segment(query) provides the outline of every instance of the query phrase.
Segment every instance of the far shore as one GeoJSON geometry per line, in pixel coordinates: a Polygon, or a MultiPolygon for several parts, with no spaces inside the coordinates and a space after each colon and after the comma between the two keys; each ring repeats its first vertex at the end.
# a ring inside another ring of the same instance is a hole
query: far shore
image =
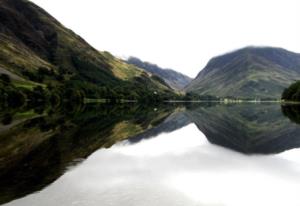
{"type": "MultiPolygon", "coordinates": [[[[226,99],[228,100],[168,100],[161,102],[164,103],[218,103],[229,104],[248,103],[252,103],[256,104],[263,103],[271,103],[288,104],[300,104],[300,102],[295,101],[277,100],[230,100],[226,99]]],[[[93,99],[88,98],[84,99],[84,104],[95,103],[108,103],[112,102],[108,99],[93,99]]],[[[120,99],[113,103],[139,103],[139,101],[137,100],[130,100],[120,99]]]]}

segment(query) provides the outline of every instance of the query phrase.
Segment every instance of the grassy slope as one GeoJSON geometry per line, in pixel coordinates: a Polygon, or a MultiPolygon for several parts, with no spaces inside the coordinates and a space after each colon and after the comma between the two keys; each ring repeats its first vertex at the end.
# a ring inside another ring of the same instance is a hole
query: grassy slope
{"type": "Polygon", "coordinates": [[[200,72],[197,78],[187,87],[187,91],[191,91],[200,94],[208,94],[218,96],[229,96],[242,97],[246,98],[249,97],[253,98],[257,97],[264,98],[280,98],[282,91],[294,81],[300,78],[300,72],[292,69],[288,69],[282,65],[276,63],[260,55],[253,53],[246,52],[234,56],[230,56],[229,59],[218,60],[225,57],[216,58],[211,61],[204,70],[200,72]],[[222,61],[221,65],[216,61],[222,61]]]}
{"type": "MultiPolygon", "coordinates": [[[[2,0],[0,3],[0,25],[2,29],[0,31],[0,69],[6,71],[0,73],[7,73],[11,76],[13,80],[21,80],[23,85],[27,83],[32,84],[28,81],[28,77],[24,75],[24,71],[35,73],[41,68],[51,71],[55,74],[62,74],[65,80],[77,79],[88,82],[95,85],[117,85],[124,81],[130,84],[133,78],[142,76],[148,79],[147,83],[150,88],[171,90],[158,81],[152,79],[150,74],[142,72],[143,71],[118,59],[106,52],[99,52],[72,31],[66,28],[46,12],[32,3],[26,0],[2,0]],[[83,64],[88,66],[83,68],[83,64]]],[[[144,84],[138,83],[142,86],[144,84]]]]}

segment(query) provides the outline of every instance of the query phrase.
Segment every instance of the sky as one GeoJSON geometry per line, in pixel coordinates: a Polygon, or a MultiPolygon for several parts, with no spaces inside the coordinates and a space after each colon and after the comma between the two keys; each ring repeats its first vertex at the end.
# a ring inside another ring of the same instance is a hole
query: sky
{"type": "Polygon", "coordinates": [[[126,58],[134,56],[146,61],[154,63],[164,68],[170,68],[188,75],[194,78],[211,58],[246,46],[267,46],[282,47],[289,50],[300,53],[300,0],[295,0],[31,0],[43,8],[56,18],[64,25],[82,37],[94,47],[101,51],[108,51],[120,58],[126,58]]]}

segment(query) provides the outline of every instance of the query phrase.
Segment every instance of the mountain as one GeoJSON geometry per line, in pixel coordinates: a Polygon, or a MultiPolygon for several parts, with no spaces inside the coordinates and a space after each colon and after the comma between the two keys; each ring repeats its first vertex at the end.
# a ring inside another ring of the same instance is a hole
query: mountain
{"type": "Polygon", "coordinates": [[[198,106],[187,111],[186,114],[189,118],[203,133],[209,142],[221,146],[240,152],[247,154],[273,154],[300,147],[300,134],[299,125],[293,123],[282,114],[281,110],[283,110],[284,114],[290,118],[294,118],[300,114],[294,112],[292,105],[288,108],[282,108],[276,104],[263,104],[259,105],[235,104],[228,105],[216,104],[217,105],[205,106],[198,106]]]}
{"type": "Polygon", "coordinates": [[[39,85],[45,88],[47,86],[68,85],[69,87],[81,90],[89,97],[101,96],[104,93],[112,93],[113,90],[116,95],[124,94],[122,96],[135,98],[146,93],[167,94],[172,94],[173,92],[163,80],[141,69],[127,63],[113,56],[107,52],[99,52],[91,46],[83,39],[72,31],[66,28],[54,18],[41,8],[27,0],[0,0],[0,74],[10,76],[15,87],[29,88],[39,85]]]}
{"type": "Polygon", "coordinates": [[[242,49],[211,59],[206,66],[186,88],[186,91],[203,95],[211,95],[225,97],[258,98],[280,98],[283,90],[296,80],[300,79],[300,54],[294,53],[280,48],[264,47],[247,47],[242,49]]]}
{"type": "Polygon", "coordinates": [[[146,71],[156,75],[160,77],[169,85],[174,89],[179,90],[181,90],[189,84],[192,80],[191,78],[181,73],[175,71],[171,69],[164,69],[154,64],[148,62],[144,62],[141,60],[135,57],[130,57],[127,61],[127,63],[134,65],[145,70],[146,71]]]}

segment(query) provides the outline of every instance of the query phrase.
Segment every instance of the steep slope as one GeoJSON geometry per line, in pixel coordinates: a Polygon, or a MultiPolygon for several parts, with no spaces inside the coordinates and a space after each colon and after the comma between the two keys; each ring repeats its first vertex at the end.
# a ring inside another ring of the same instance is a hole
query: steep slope
{"type": "Polygon", "coordinates": [[[141,60],[135,57],[130,57],[127,61],[128,63],[136,66],[145,70],[146,71],[156,75],[160,77],[165,80],[165,82],[169,85],[174,89],[179,90],[181,90],[189,84],[192,80],[191,78],[181,73],[175,71],[171,69],[164,69],[154,64],[146,62],[144,62],[141,60]]]}
{"type": "Polygon", "coordinates": [[[186,88],[186,92],[193,92],[202,95],[211,95],[223,97],[229,97],[227,96],[246,98],[280,98],[284,88],[288,87],[291,83],[300,78],[300,55],[280,48],[262,47],[248,47],[220,56],[216,57],[209,61],[207,65],[198,75],[186,88]]]}
{"type": "Polygon", "coordinates": [[[170,93],[170,89],[164,83],[161,79],[154,77],[150,74],[111,55],[107,52],[99,52],[91,46],[83,39],[70,30],[66,28],[45,11],[34,4],[26,0],[0,0],[0,73],[8,74],[14,81],[19,82],[50,84],[68,83],[81,89],[86,90],[90,89],[87,93],[92,93],[97,87],[104,86],[112,89],[123,87],[137,91],[137,95],[141,94],[145,90],[170,93]]]}

